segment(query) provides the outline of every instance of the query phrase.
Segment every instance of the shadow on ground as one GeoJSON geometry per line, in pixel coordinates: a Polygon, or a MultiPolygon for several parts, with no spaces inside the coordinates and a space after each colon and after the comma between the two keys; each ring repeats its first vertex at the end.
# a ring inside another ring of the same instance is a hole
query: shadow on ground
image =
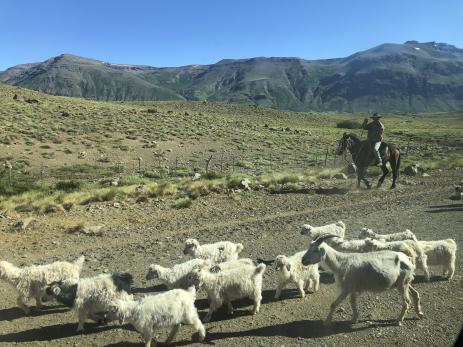
{"type": "Polygon", "coordinates": [[[74,323],[67,323],[37,328],[11,333],[0,335],[0,343],[5,342],[23,342],[46,341],[60,339],[78,335],[87,335],[96,333],[116,328],[113,326],[100,326],[95,323],[86,323],[84,332],[80,333],[76,332],[77,324],[76,322],[74,323]]]}
{"type": "Polygon", "coordinates": [[[461,204],[453,204],[441,205],[437,205],[429,206],[430,210],[425,211],[429,213],[433,213],[452,212],[463,211],[463,204],[459,203],[461,204]]]}
{"type": "Polygon", "coordinates": [[[43,306],[43,308],[39,310],[34,307],[31,307],[31,312],[26,316],[23,311],[18,307],[9,308],[0,310],[0,321],[10,321],[26,317],[36,317],[44,315],[59,313],[65,312],[69,310],[69,308],[62,306],[43,306]]]}

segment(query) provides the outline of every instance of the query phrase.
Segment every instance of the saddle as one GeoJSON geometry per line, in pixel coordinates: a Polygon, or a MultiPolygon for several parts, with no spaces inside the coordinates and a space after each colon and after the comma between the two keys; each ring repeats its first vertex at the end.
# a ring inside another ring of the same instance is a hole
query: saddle
{"type": "MultiPolygon", "coordinates": [[[[383,158],[387,155],[390,154],[389,151],[389,144],[382,141],[379,150],[379,151],[381,158],[383,158]]],[[[373,147],[369,142],[365,140],[363,144],[367,149],[368,157],[372,160],[374,160],[375,157],[373,151],[373,147]]]]}

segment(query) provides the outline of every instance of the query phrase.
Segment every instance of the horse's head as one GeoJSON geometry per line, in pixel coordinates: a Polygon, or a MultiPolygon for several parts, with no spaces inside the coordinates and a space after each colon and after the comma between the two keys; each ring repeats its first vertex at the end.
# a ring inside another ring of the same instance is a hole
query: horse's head
{"type": "Polygon", "coordinates": [[[337,155],[342,155],[345,151],[350,145],[350,138],[349,134],[345,133],[344,133],[342,138],[339,141],[338,146],[336,151],[337,155]]]}

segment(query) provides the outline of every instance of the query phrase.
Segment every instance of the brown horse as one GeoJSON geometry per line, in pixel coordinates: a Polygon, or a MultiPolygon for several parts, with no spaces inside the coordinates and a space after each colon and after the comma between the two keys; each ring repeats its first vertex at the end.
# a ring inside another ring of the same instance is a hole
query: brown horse
{"type": "MultiPolygon", "coordinates": [[[[371,184],[365,177],[366,172],[368,167],[374,165],[375,161],[373,151],[369,142],[360,140],[355,134],[349,133],[351,134],[344,133],[343,137],[340,139],[337,150],[337,155],[342,155],[346,149],[350,152],[354,163],[357,167],[357,171],[358,187],[360,187],[360,181],[364,180],[364,182],[369,190],[371,188],[371,184]]],[[[396,187],[396,182],[399,172],[401,157],[400,150],[395,145],[382,142],[379,150],[382,160],[383,165],[381,167],[383,174],[380,178],[377,185],[379,188],[382,184],[389,171],[386,166],[387,162],[389,162],[392,170],[393,178],[391,189],[396,187]]]]}

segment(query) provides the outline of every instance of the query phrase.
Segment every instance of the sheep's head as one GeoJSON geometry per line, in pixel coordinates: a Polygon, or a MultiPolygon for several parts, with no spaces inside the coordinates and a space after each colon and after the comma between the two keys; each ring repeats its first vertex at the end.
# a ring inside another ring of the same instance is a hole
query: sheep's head
{"type": "Polygon", "coordinates": [[[45,293],[49,296],[58,296],[61,292],[62,291],[61,286],[63,285],[63,281],[56,281],[49,284],[45,287],[45,293]]]}
{"type": "Polygon", "coordinates": [[[106,319],[109,321],[113,321],[117,320],[121,326],[124,323],[125,317],[122,311],[121,309],[120,311],[120,305],[123,303],[119,300],[114,300],[109,306],[109,307],[108,311],[106,315],[106,319]]]}
{"type": "Polygon", "coordinates": [[[185,242],[183,253],[186,255],[189,254],[189,255],[193,255],[198,247],[199,247],[199,242],[195,239],[187,239],[185,242]]]}
{"type": "Polygon", "coordinates": [[[145,278],[147,279],[145,280],[151,280],[156,279],[160,277],[160,266],[155,264],[151,264],[149,267],[148,272],[145,278]]]}
{"type": "Polygon", "coordinates": [[[375,234],[372,229],[366,228],[362,228],[359,234],[359,238],[372,238],[376,235],[375,234]]]}
{"type": "Polygon", "coordinates": [[[306,235],[311,236],[313,227],[311,225],[307,224],[303,224],[301,227],[300,234],[302,235],[306,235]]]}
{"type": "Polygon", "coordinates": [[[199,290],[203,283],[201,273],[204,271],[209,271],[209,267],[194,267],[192,271],[188,273],[186,277],[188,286],[194,286],[196,290],[199,290]]]}
{"type": "Polygon", "coordinates": [[[291,269],[291,265],[288,260],[288,258],[284,255],[278,255],[275,260],[275,266],[276,270],[279,270],[283,268],[284,267],[286,267],[287,271],[290,271],[291,269]]]}
{"type": "Polygon", "coordinates": [[[336,235],[329,234],[325,235],[319,237],[310,243],[309,248],[306,252],[302,258],[302,265],[306,266],[318,263],[322,261],[326,255],[325,249],[321,246],[323,242],[330,238],[339,237],[336,235]]]}

